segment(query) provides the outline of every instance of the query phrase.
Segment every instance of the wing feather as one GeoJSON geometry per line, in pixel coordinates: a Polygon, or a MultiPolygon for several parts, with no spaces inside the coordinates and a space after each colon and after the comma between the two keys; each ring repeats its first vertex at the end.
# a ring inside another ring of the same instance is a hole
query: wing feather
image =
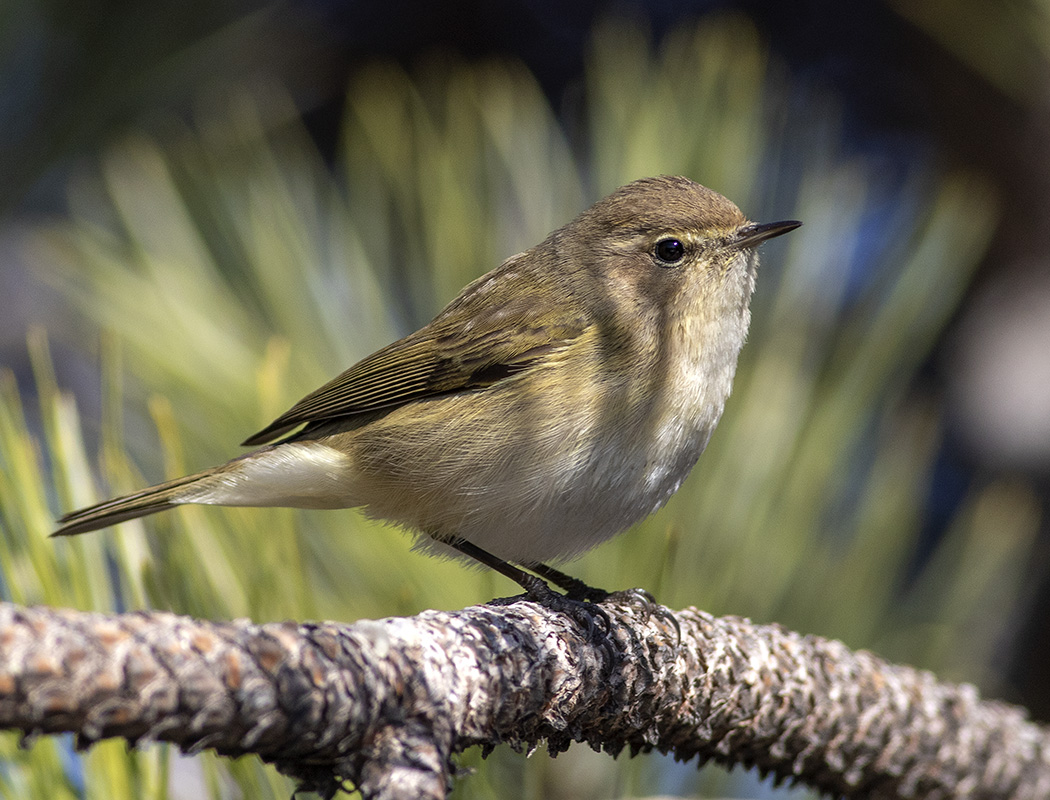
{"type": "Polygon", "coordinates": [[[250,447],[266,443],[302,425],[399,406],[414,400],[459,392],[482,390],[536,365],[554,352],[569,346],[587,329],[587,320],[579,313],[566,314],[566,307],[540,297],[519,295],[502,304],[490,297],[483,303],[470,303],[471,298],[460,297],[455,315],[445,312],[424,328],[372,354],[304,398],[262,430],[247,439],[243,444],[250,447]]]}

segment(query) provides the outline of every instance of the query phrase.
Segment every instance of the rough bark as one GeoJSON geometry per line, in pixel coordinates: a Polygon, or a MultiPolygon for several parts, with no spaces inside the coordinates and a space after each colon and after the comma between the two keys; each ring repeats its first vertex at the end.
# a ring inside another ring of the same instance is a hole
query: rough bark
{"type": "Polygon", "coordinates": [[[32,734],[73,731],[82,745],[107,737],[172,742],[187,752],[210,748],[227,755],[253,753],[326,795],[348,780],[367,798],[444,798],[455,774],[453,754],[473,745],[530,748],[543,741],[556,753],[578,740],[614,753],[657,749],[684,758],[750,766],[849,798],[1050,798],[1050,731],[1027,721],[1022,709],[980,699],[973,686],[939,683],[927,672],[889,664],[869,653],[851,651],[843,644],[737,618],[715,618],[692,608],[672,614],[634,599],[601,603],[607,620],[587,605],[569,616],[526,601],[356,623],[266,624],[205,622],[154,611],[114,616],[0,604],[0,727],[32,734]]]}

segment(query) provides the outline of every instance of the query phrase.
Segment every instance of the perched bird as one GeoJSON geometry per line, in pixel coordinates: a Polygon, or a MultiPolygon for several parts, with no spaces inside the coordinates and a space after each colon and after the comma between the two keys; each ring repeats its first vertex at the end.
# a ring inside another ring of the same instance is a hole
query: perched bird
{"type": "Polygon", "coordinates": [[[582,585],[543,562],[576,556],[658,510],[678,488],[703,451],[723,411],[750,320],[749,303],[755,283],[758,244],[797,228],[799,221],[753,224],[725,197],[685,178],[664,176],[635,181],[613,192],[531,249],[510,259],[469,285],[426,326],[372,354],[297,403],[243,445],[264,446],[221,465],[67,514],[54,535],[74,535],[184,504],[318,508],[363,507],[368,514],[415,530],[424,549],[455,551],[488,564],[532,591],[542,582],[520,566],[572,590],[582,585]]]}

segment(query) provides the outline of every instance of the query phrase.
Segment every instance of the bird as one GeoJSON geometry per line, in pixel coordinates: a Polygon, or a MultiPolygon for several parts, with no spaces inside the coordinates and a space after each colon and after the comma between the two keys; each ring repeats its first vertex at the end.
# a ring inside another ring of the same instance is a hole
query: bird
{"type": "Polygon", "coordinates": [[[612,192],[529,250],[511,257],[464,288],[431,322],[356,363],[242,442],[254,449],[223,464],[65,514],[53,536],[80,534],[185,504],[326,509],[355,508],[414,532],[421,550],[476,560],[536,592],[545,578],[573,593],[584,585],[547,563],[570,559],[631,527],[663,506],[696,464],[722,415],[749,325],[760,243],[798,228],[800,221],[753,223],[729,199],[685,177],[659,176],[633,181],[612,192]]]}

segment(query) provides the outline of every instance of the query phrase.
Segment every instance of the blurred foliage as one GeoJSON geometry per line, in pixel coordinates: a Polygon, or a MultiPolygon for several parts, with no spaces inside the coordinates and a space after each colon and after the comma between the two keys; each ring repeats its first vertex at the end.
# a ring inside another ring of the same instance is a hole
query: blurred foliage
{"type": "Polygon", "coordinates": [[[95,0],[89,4],[58,0],[5,0],[0,5],[0,175],[0,213],[23,200],[26,193],[58,177],[64,161],[93,151],[154,108],[187,104],[194,88],[216,74],[246,82],[280,74],[291,82],[323,83],[326,76],[314,72],[305,76],[303,64],[318,63],[302,57],[305,48],[318,49],[298,27],[309,28],[313,21],[306,15],[282,14],[280,5],[252,0],[187,0],[177,3],[149,4],[125,0],[95,0]]]}
{"type": "Polygon", "coordinates": [[[969,68],[1016,102],[1035,107],[1045,102],[1040,87],[1042,73],[1050,56],[1050,2],[1044,0],[892,0],[891,5],[902,17],[910,21],[969,68]]]}
{"type": "MultiPolygon", "coordinates": [[[[1035,503],[1023,486],[1002,482],[975,492],[941,539],[923,539],[923,506],[941,428],[935,410],[909,387],[988,243],[996,202],[974,176],[915,171],[896,176],[859,157],[841,154],[834,103],[794,87],[744,21],[729,18],[676,32],[654,52],[643,31],[609,24],[594,35],[580,136],[570,142],[531,76],[515,63],[467,64],[437,57],[412,76],[386,64],[364,71],[349,89],[339,164],[324,165],[282,93],[229,91],[202,99],[193,123],[170,120],[163,140],[130,135],[71,188],[71,214],[35,237],[34,260],[83,321],[71,343],[97,360],[102,378],[102,418],[81,421],[73,398],[52,372],[43,331],[30,336],[42,426],[32,433],[11,375],[0,380],[0,591],[6,600],[101,610],[155,607],[211,618],[352,619],[457,607],[516,591],[503,577],[410,553],[411,539],[355,512],[188,508],[61,542],[45,539],[59,511],[230,458],[240,440],[345,366],[426,321],[469,280],[532,244],[606,192],[643,174],[684,173],[731,197],[754,219],[800,218],[806,227],[765,247],[752,329],[724,420],[697,469],[664,511],[569,567],[579,577],[602,587],[646,586],[664,602],[776,621],[995,689],[993,658],[1016,605],[1036,525],[1035,503]]],[[[286,798],[292,786],[256,760],[182,759],[157,746],[132,755],[111,741],[78,756],[55,737],[18,750],[14,737],[0,737],[0,795],[7,797],[168,797],[193,796],[286,798]]],[[[654,756],[618,762],[576,746],[555,760],[499,751],[483,763],[475,751],[461,758],[479,772],[457,783],[456,797],[584,798],[733,790],[727,775],[654,756]]],[[[749,792],[783,795],[749,781],[749,792]]]]}

